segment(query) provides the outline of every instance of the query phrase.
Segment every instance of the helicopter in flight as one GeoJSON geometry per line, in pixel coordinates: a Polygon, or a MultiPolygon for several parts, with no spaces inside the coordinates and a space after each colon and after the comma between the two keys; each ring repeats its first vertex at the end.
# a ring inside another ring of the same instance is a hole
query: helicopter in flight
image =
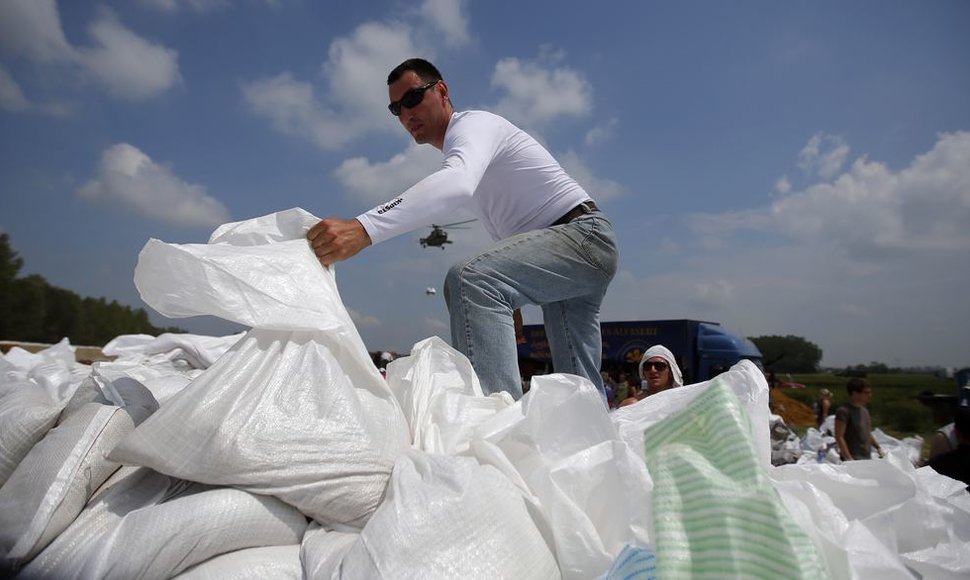
{"type": "Polygon", "coordinates": [[[432,230],[427,237],[420,238],[419,242],[422,247],[440,247],[444,250],[444,244],[454,243],[448,239],[448,235],[445,229],[470,229],[462,225],[477,221],[474,219],[467,220],[443,225],[431,225],[432,230]]]}

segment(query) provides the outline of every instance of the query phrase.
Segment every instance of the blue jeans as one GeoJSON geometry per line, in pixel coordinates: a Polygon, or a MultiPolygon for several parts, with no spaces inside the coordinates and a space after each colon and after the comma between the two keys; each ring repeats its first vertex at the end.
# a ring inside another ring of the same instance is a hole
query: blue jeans
{"type": "Polygon", "coordinates": [[[570,373],[587,378],[605,395],[600,372],[602,349],[599,311],[605,292],[616,271],[618,251],[612,224],[598,210],[565,224],[527,232],[502,240],[475,257],[452,266],[445,280],[444,295],[450,313],[452,346],[468,357],[480,380],[485,394],[507,390],[516,400],[522,396],[522,390],[512,312],[527,304],[541,305],[555,372],[570,373]]]}

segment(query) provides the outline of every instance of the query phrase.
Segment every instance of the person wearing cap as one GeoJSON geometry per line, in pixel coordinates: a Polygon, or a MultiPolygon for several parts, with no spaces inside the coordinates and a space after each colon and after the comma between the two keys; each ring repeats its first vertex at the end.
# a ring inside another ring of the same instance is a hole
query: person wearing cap
{"type": "Polygon", "coordinates": [[[654,345],[645,351],[641,358],[639,366],[639,375],[641,379],[641,387],[637,395],[621,402],[620,406],[628,405],[665,390],[683,385],[682,374],[671,351],[662,345],[654,345]]]}
{"type": "Polygon", "coordinates": [[[418,144],[429,144],[443,152],[442,167],[392,199],[352,219],[325,218],[309,229],[307,237],[318,260],[325,266],[350,258],[368,246],[434,223],[463,207],[473,211],[495,242],[486,250],[453,266],[447,274],[443,292],[450,315],[452,346],[467,356],[480,379],[484,392],[508,391],[515,399],[522,396],[513,313],[528,303],[541,306],[555,372],[576,374],[591,380],[606,400],[600,373],[602,346],[598,311],[617,267],[618,252],[613,226],[586,192],[533,137],[498,115],[479,110],[455,111],[449,88],[436,66],[423,59],[413,58],[395,67],[387,77],[389,110],[418,144]]]}
{"type": "Polygon", "coordinates": [[[816,425],[819,430],[828,416],[831,409],[832,402],[831,398],[833,393],[827,389],[822,389],[819,393],[819,397],[816,403],[816,425]]]}

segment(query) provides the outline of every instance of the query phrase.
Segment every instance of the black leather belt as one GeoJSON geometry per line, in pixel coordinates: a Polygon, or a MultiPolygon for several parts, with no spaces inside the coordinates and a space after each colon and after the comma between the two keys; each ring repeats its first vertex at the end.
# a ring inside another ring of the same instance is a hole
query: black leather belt
{"type": "Polygon", "coordinates": [[[579,217],[593,212],[599,209],[593,201],[586,201],[576,206],[553,223],[552,226],[562,225],[570,222],[579,217]]]}

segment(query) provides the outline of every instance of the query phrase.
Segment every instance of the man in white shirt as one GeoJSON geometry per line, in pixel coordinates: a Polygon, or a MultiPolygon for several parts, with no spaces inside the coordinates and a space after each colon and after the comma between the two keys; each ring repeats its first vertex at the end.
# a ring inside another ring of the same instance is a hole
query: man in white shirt
{"type": "Polygon", "coordinates": [[[431,144],[445,154],[442,167],[400,195],[353,219],[325,218],[306,234],[316,255],[325,266],[351,257],[367,246],[427,225],[463,206],[475,212],[496,243],[478,255],[451,267],[443,289],[451,320],[452,345],[469,358],[487,393],[505,390],[518,399],[522,394],[512,313],[527,303],[541,306],[555,371],[585,376],[603,392],[600,370],[602,348],[599,321],[600,305],[617,266],[617,250],[613,227],[588,195],[538,142],[503,118],[484,111],[454,112],[447,85],[438,70],[425,59],[409,59],[388,74],[390,111],[419,144],[431,144]]]}

